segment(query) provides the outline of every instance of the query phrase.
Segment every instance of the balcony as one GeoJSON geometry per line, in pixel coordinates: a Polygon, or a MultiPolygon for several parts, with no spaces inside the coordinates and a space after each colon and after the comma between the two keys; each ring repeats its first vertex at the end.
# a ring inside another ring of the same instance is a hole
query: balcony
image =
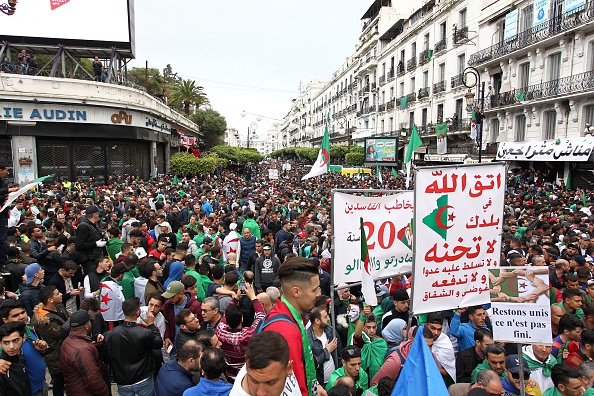
{"type": "Polygon", "coordinates": [[[548,21],[518,34],[512,40],[501,42],[480,51],[470,56],[468,63],[471,67],[487,63],[503,56],[508,56],[515,52],[536,44],[543,45],[545,41],[560,34],[577,28],[593,21],[594,21],[594,1],[590,1],[585,5],[576,10],[564,14],[558,18],[554,18],[548,21]]]}
{"type": "Polygon", "coordinates": [[[395,101],[395,99],[390,100],[392,101],[387,102],[386,106],[386,110],[390,110],[394,109],[395,101]]]}
{"type": "Polygon", "coordinates": [[[403,62],[400,62],[397,67],[397,76],[399,77],[403,76],[406,72],[405,68],[403,64],[403,62]]]}
{"type": "Polygon", "coordinates": [[[407,61],[407,65],[406,69],[407,71],[411,71],[415,69],[417,65],[417,60],[416,56],[414,57],[413,57],[407,61]]]}
{"type": "Polygon", "coordinates": [[[454,35],[454,36],[453,40],[454,44],[462,44],[468,41],[468,26],[463,26],[465,27],[459,28],[457,29],[454,35]]]}
{"type": "Polygon", "coordinates": [[[445,81],[441,81],[439,82],[434,84],[433,87],[433,93],[434,95],[446,91],[446,83],[445,81]]]}
{"type": "Polygon", "coordinates": [[[490,96],[492,98],[486,98],[485,109],[493,109],[521,104],[526,101],[538,101],[564,95],[585,93],[594,90],[594,71],[587,72],[551,81],[536,84],[528,87],[516,89],[490,96]]]}
{"type": "Polygon", "coordinates": [[[423,65],[429,62],[433,53],[433,51],[432,50],[426,49],[419,54],[419,65],[423,65]]]}
{"type": "Polygon", "coordinates": [[[373,56],[369,56],[365,61],[361,61],[359,68],[355,73],[358,76],[362,76],[368,73],[376,68],[378,63],[377,57],[373,56]]]}
{"type": "Polygon", "coordinates": [[[384,112],[386,109],[386,104],[384,103],[380,104],[378,107],[378,111],[380,112],[384,112]]]}
{"type": "Polygon", "coordinates": [[[386,77],[387,76],[383,75],[379,77],[378,81],[379,85],[381,85],[385,83],[386,81],[386,77]]]}
{"type": "Polygon", "coordinates": [[[429,97],[430,92],[430,88],[428,87],[423,87],[425,88],[420,88],[418,94],[418,98],[419,100],[425,98],[429,97]]]}
{"type": "Polygon", "coordinates": [[[445,38],[435,43],[434,49],[434,53],[437,54],[446,49],[447,47],[447,41],[445,38]]]}
{"type": "Polygon", "coordinates": [[[409,104],[416,101],[417,97],[415,92],[414,92],[407,94],[407,101],[409,104]]]}
{"type": "Polygon", "coordinates": [[[393,69],[391,69],[388,73],[387,75],[388,81],[392,80],[394,78],[395,74],[393,69]]]}
{"type": "Polygon", "coordinates": [[[452,89],[460,86],[463,86],[464,82],[464,77],[463,73],[460,74],[455,76],[451,78],[451,87],[452,89]]]}

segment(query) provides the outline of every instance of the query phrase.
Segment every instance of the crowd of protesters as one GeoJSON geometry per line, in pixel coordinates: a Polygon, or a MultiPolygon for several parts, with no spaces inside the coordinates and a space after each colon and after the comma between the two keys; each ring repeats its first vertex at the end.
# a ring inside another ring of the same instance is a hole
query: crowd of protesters
{"type": "MultiPolygon", "coordinates": [[[[594,228],[588,191],[566,189],[540,171],[510,171],[505,202],[501,258],[503,266],[542,266],[550,275],[552,345],[526,345],[519,354],[518,346],[494,341],[488,306],[475,306],[409,317],[411,279],[402,274],[376,283],[377,306],[366,305],[359,288],[342,284],[331,296],[332,213],[330,191],[334,188],[377,188],[376,176],[346,177],[334,173],[300,182],[306,168],[295,164],[277,180],[268,179],[269,163],[193,178],[127,179],[48,181],[21,197],[0,214],[0,269],[3,273],[0,336],[0,395],[46,395],[50,386],[54,395],[110,395],[114,383],[120,395],[342,395],[391,395],[416,337],[423,337],[452,396],[521,395],[521,385],[530,396],[578,396],[591,393],[594,371],[594,228]]],[[[5,182],[7,167],[0,164],[0,201],[16,189],[5,182]]],[[[405,181],[386,170],[383,188],[402,189],[405,181]]]]}

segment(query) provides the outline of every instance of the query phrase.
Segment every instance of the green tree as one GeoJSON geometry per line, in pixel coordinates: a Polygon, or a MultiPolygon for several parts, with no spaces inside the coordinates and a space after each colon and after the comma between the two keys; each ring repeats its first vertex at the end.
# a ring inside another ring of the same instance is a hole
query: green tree
{"type": "Polygon", "coordinates": [[[148,84],[147,86],[146,74],[146,70],[147,69],[143,68],[134,67],[130,69],[129,68],[127,76],[128,80],[137,85],[147,88],[147,93],[154,96],[162,97],[163,93],[163,77],[160,72],[159,68],[148,68],[148,84]]]}
{"type": "Polygon", "coordinates": [[[206,149],[222,144],[224,141],[223,137],[227,127],[226,119],[218,112],[212,109],[198,109],[194,114],[190,115],[190,119],[198,125],[203,136],[204,145],[206,149]]]}
{"type": "Polygon", "coordinates": [[[364,165],[365,157],[364,153],[355,152],[351,152],[345,155],[345,162],[347,165],[354,166],[360,166],[364,165]]]}
{"type": "Polygon", "coordinates": [[[190,116],[190,107],[194,104],[198,110],[202,106],[210,103],[202,86],[197,85],[195,81],[180,79],[177,83],[170,98],[171,99],[170,106],[183,110],[186,116],[190,116]]]}

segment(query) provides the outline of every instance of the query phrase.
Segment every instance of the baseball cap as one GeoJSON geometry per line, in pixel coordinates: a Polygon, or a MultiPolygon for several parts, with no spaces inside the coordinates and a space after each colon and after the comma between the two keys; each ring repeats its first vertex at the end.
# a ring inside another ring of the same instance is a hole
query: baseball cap
{"type": "Polygon", "coordinates": [[[94,205],[90,205],[90,206],[86,208],[85,214],[87,215],[97,213],[99,212],[99,209],[94,205]]]}
{"type": "Polygon", "coordinates": [[[229,229],[231,230],[235,230],[237,228],[237,224],[236,223],[232,223],[229,225],[229,229]]]}
{"type": "Polygon", "coordinates": [[[166,221],[163,222],[158,225],[161,227],[165,227],[163,226],[170,228],[170,224],[166,221]]]}
{"type": "Polygon", "coordinates": [[[28,265],[25,269],[26,280],[25,284],[31,284],[34,279],[35,274],[36,274],[40,271],[41,267],[38,263],[33,263],[28,265]]]}
{"type": "Polygon", "coordinates": [[[442,324],[443,322],[443,316],[442,314],[437,312],[432,312],[434,313],[429,313],[427,317],[426,323],[438,324],[442,324]]]}
{"type": "Polygon", "coordinates": [[[46,237],[46,240],[49,241],[53,241],[59,237],[58,233],[54,231],[51,232],[50,231],[46,237]]]}
{"type": "Polygon", "coordinates": [[[112,267],[110,275],[112,276],[110,277],[117,277],[126,272],[126,268],[124,264],[122,263],[117,263],[112,267]]]}
{"type": "Polygon", "coordinates": [[[298,233],[297,236],[301,238],[306,237],[306,233],[302,231],[303,232],[298,233]]]}
{"type": "Polygon", "coordinates": [[[375,288],[376,296],[379,297],[385,296],[389,296],[389,292],[388,288],[384,285],[376,285],[375,288]]]}
{"type": "Polygon", "coordinates": [[[168,286],[166,290],[162,295],[165,298],[170,298],[177,294],[182,293],[185,289],[185,288],[182,282],[178,281],[172,281],[168,286]]]}
{"type": "Polygon", "coordinates": [[[147,253],[143,247],[137,247],[139,248],[135,249],[135,252],[134,252],[138,258],[138,259],[142,259],[147,256],[147,253]]]}
{"type": "Polygon", "coordinates": [[[266,244],[263,246],[263,250],[271,250],[271,246],[268,244],[266,244]]]}
{"type": "Polygon", "coordinates": [[[91,320],[91,318],[88,312],[84,310],[78,310],[71,314],[70,319],[70,327],[72,328],[76,328],[84,326],[87,323],[91,320]]]}
{"type": "Polygon", "coordinates": [[[393,296],[393,301],[405,301],[410,299],[409,295],[408,294],[405,289],[398,289],[394,291],[393,296]]]}
{"type": "Polygon", "coordinates": [[[307,240],[310,242],[318,242],[318,238],[315,236],[310,236],[307,240]]]}
{"type": "Polygon", "coordinates": [[[578,249],[577,245],[573,244],[574,243],[570,243],[566,245],[566,248],[570,248],[571,247],[575,249],[578,249]]]}
{"type": "Polygon", "coordinates": [[[203,240],[203,244],[212,244],[213,242],[211,238],[209,237],[205,237],[203,240]]]}
{"type": "MultiPolygon", "coordinates": [[[[506,369],[510,371],[512,373],[518,373],[520,370],[519,362],[519,358],[517,354],[512,354],[514,355],[509,355],[506,359],[505,363],[506,369]]],[[[523,371],[526,373],[530,373],[530,369],[527,362],[525,358],[522,357],[523,371]]]]}

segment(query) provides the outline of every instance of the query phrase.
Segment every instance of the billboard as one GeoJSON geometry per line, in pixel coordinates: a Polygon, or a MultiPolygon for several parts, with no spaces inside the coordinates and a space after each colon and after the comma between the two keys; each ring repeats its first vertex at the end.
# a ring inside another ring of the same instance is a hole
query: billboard
{"type": "Polygon", "coordinates": [[[380,164],[392,165],[397,163],[398,138],[365,138],[365,163],[369,164],[382,163],[380,164]]]}
{"type": "Polygon", "coordinates": [[[133,16],[134,0],[104,0],[97,2],[86,0],[36,0],[19,2],[16,13],[12,17],[3,18],[0,27],[0,41],[7,41],[14,44],[68,45],[77,46],[110,47],[115,46],[130,49],[134,41],[133,16]]]}

